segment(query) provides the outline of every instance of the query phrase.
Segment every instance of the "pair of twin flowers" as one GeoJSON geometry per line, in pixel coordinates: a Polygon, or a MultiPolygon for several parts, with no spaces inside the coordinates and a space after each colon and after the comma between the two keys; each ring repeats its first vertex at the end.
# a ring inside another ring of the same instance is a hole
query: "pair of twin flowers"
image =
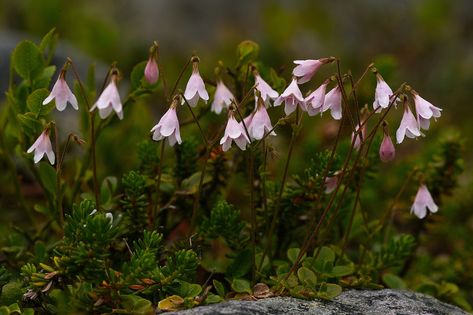
{"type": "MultiPolygon", "coordinates": [[[[224,109],[228,109],[228,119],[224,134],[220,141],[223,151],[229,150],[233,141],[243,151],[252,140],[260,140],[269,135],[275,136],[267,109],[273,100],[273,106],[285,105],[284,112],[288,116],[299,108],[311,117],[329,110],[335,120],[342,119],[342,91],[339,83],[328,92],[325,91],[332,80],[328,79],[304,98],[299,85],[310,81],[322,65],[334,62],[334,57],[311,60],[297,60],[293,62],[297,65],[292,72],[292,81],[281,95],[263,79],[254,67],[252,71],[254,77],[255,107],[252,113],[238,122],[235,117],[234,110],[237,102],[233,94],[219,77],[210,110],[218,114],[224,109]]],[[[153,140],[157,141],[167,138],[171,146],[182,142],[176,108],[182,103],[194,108],[201,98],[205,103],[210,99],[199,70],[199,57],[192,57],[192,73],[187,83],[183,97],[176,95],[167,111],[151,130],[153,140]]],[[[421,129],[428,130],[431,118],[439,118],[442,110],[422,98],[416,91],[410,89],[410,96],[414,101],[416,116],[412,112],[407,102],[404,102],[404,113],[396,134],[397,143],[402,143],[405,137],[414,138],[421,136],[421,129]]],[[[93,106],[90,111],[97,109],[101,118],[105,120],[114,110],[119,119],[123,119],[123,110],[117,87],[117,74],[112,71],[110,81],[93,106]]],[[[69,102],[74,109],[78,109],[77,99],[66,84],[65,77],[66,72],[63,68],[50,94],[43,102],[44,106],[54,99],[58,110],[63,111],[69,102]]],[[[373,105],[374,112],[378,113],[396,103],[399,99],[377,71],[373,71],[377,80],[373,105]]],[[[426,217],[428,207],[431,212],[436,212],[438,208],[425,185],[421,184],[410,211],[420,218],[426,217]]],[[[54,164],[54,156],[47,127],[27,152],[35,152],[34,159],[36,164],[46,154],[51,164],[54,164]]],[[[152,49],[144,71],[144,77],[151,84],[157,83],[159,76],[159,69],[156,61],[157,51],[152,49]]],[[[388,131],[384,127],[384,135],[379,152],[381,160],[386,163],[395,157],[395,148],[388,131]]],[[[366,134],[366,123],[361,120],[352,135],[355,150],[359,149],[366,134]]],[[[327,181],[327,188],[331,185],[327,181]]]]}

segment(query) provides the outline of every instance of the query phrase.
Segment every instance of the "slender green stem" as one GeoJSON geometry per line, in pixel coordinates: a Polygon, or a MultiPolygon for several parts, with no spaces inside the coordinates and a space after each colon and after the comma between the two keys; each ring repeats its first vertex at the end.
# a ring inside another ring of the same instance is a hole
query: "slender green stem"
{"type": "Polygon", "coordinates": [[[160,154],[158,167],[158,171],[156,185],[156,201],[153,213],[148,217],[148,224],[150,228],[152,228],[154,223],[154,218],[158,213],[160,201],[160,189],[162,172],[164,156],[165,140],[164,138],[161,142],[160,154]]]}
{"type": "MultiPolygon", "coordinates": [[[[172,97],[174,94],[180,81],[181,80],[184,73],[187,69],[191,63],[193,58],[190,58],[181,70],[171,92],[168,96],[168,97],[172,97]]],[[[167,100],[170,101],[170,99],[167,100]]]]}
{"type": "Polygon", "coordinates": [[[384,241],[382,242],[386,243],[388,238],[390,227],[392,224],[395,212],[395,207],[404,192],[407,187],[408,184],[411,180],[413,176],[417,171],[417,169],[413,169],[408,175],[404,181],[401,187],[390,206],[386,212],[385,212],[380,220],[380,224],[383,230],[384,228],[385,230],[384,237],[384,241]],[[386,222],[386,221],[389,216],[389,221],[386,222]]]}
{"type": "Polygon", "coordinates": [[[284,168],[283,177],[282,177],[280,189],[275,204],[274,212],[269,231],[267,235],[267,243],[264,251],[259,265],[257,270],[260,270],[262,266],[264,260],[267,255],[271,256],[270,254],[272,242],[272,238],[275,230],[278,219],[280,208],[281,199],[284,191],[285,185],[287,178],[289,166],[291,160],[296,138],[299,131],[299,127],[301,122],[300,114],[300,110],[299,105],[296,110],[296,124],[294,125],[289,147],[288,154],[284,168]]]}
{"type": "Polygon", "coordinates": [[[249,164],[249,178],[250,200],[250,204],[251,226],[251,236],[252,258],[252,283],[254,284],[256,277],[256,234],[257,224],[256,211],[254,201],[254,160],[253,151],[251,147],[248,152],[249,164]]]}
{"type": "MultiPolygon", "coordinates": [[[[92,160],[93,183],[94,187],[94,193],[96,205],[96,209],[100,209],[100,205],[99,186],[97,178],[97,173],[96,150],[96,142],[95,119],[95,112],[90,112],[91,107],[88,99],[87,94],[81,79],[75,66],[75,65],[69,57],[69,60],[72,70],[75,77],[78,82],[84,102],[86,105],[87,112],[89,120],[89,131],[90,145],[90,149],[92,160]]],[[[106,79],[103,84],[102,91],[105,87],[106,79]]],[[[108,71],[106,80],[108,77],[109,73],[108,71]]],[[[86,160],[89,161],[89,159],[86,160]]]]}
{"type": "Polygon", "coordinates": [[[196,226],[197,221],[198,211],[200,203],[200,199],[204,180],[207,168],[208,162],[209,158],[210,160],[211,149],[210,147],[206,147],[206,153],[203,167],[202,168],[199,184],[195,197],[194,201],[193,210],[191,218],[191,228],[190,233],[192,233],[196,226]]]}
{"type": "Polygon", "coordinates": [[[54,124],[55,142],[56,154],[58,158],[58,160],[56,163],[56,204],[59,221],[61,232],[62,235],[64,232],[64,216],[62,204],[61,178],[61,167],[59,153],[60,155],[59,134],[56,122],[54,124]]]}

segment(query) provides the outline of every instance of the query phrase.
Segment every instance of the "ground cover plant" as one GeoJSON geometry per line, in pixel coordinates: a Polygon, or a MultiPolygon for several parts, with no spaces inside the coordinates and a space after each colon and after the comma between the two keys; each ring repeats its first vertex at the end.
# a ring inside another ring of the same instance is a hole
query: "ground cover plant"
{"type": "Polygon", "coordinates": [[[59,68],[51,63],[58,37],[53,29],[38,43],[21,41],[12,53],[6,104],[1,109],[2,212],[21,213],[21,218],[1,227],[0,308],[1,313],[119,313],[144,314],[189,308],[230,299],[258,299],[285,294],[306,299],[331,299],[347,288],[408,288],[427,293],[471,311],[471,297],[462,282],[473,277],[465,267],[473,260],[459,257],[449,270],[449,259],[433,259],[438,249],[425,248],[424,239],[431,234],[441,237],[448,218],[442,200],[452,194],[463,168],[462,156],[463,142],[459,135],[442,136],[415,156],[407,150],[420,145],[443,110],[428,101],[429,91],[418,91],[406,82],[387,82],[377,64],[368,64],[356,75],[336,57],[326,56],[294,61],[293,67],[265,64],[259,57],[259,44],[248,40],[237,44],[234,62],[201,60],[196,54],[190,55],[176,78],[167,77],[165,49],[153,42],[145,59],[128,74],[120,72],[120,60],[112,64],[104,77],[98,77],[92,64],[83,78],[74,60],[67,58],[59,68]],[[216,70],[201,73],[201,64],[211,65],[216,70]],[[77,124],[76,131],[66,132],[69,124],[77,124]]]}

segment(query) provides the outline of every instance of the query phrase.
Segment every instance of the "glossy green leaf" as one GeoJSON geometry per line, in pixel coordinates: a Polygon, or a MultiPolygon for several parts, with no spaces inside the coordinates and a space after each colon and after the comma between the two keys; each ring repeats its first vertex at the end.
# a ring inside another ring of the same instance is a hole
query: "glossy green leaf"
{"type": "Polygon", "coordinates": [[[313,271],[306,267],[300,267],[297,272],[298,277],[301,283],[303,283],[311,287],[315,286],[317,282],[317,277],[313,271]]]}
{"type": "Polygon", "coordinates": [[[16,72],[24,79],[29,81],[33,79],[41,72],[44,62],[40,49],[33,43],[31,41],[25,40],[18,45],[13,52],[12,56],[12,60],[13,66],[16,72]]]}
{"type": "Polygon", "coordinates": [[[54,108],[54,102],[49,103],[51,104],[44,105],[42,104],[44,100],[50,93],[47,89],[41,88],[43,89],[38,89],[36,90],[28,96],[27,101],[27,106],[30,111],[35,114],[36,118],[38,118],[42,115],[46,115],[48,113],[54,108]]]}
{"type": "Polygon", "coordinates": [[[56,170],[48,163],[39,163],[39,174],[42,182],[46,190],[47,190],[52,193],[54,193],[56,188],[56,170]]]}
{"type": "Polygon", "coordinates": [[[404,289],[406,288],[406,284],[405,283],[401,278],[394,274],[390,273],[384,273],[382,277],[383,282],[390,288],[397,289],[404,289]]]}
{"type": "Polygon", "coordinates": [[[234,291],[238,293],[245,293],[252,294],[250,283],[248,280],[240,279],[233,279],[231,286],[234,291]]]}
{"type": "Polygon", "coordinates": [[[220,281],[214,279],[213,282],[214,287],[216,291],[220,297],[224,297],[225,295],[225,289],[223,285],[220,281]]]}

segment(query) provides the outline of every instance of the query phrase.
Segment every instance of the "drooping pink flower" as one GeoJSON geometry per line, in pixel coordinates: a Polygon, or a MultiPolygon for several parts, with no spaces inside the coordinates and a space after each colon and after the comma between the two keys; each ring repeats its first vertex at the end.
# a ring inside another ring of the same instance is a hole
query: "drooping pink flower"
{"type": "Polygon", "coordinates": [[[305,100],[301,92],[297,83],[297,80],[294,76],[289,86],[285,90],[275,101],[273,106],[279,106],[283,101],[285,104],[285,111],[286,115],[288,115],[295,111],[298,105],[300,106],[303,111],[307,111],[305,100]]]}
{"type": "Polygon", "coordinates": [[[159,72],[158,65],[157,65],[155,53],[150,54],[150,55],[144,70],[144,76],[147,82],[151,84],[155,84],[158,81],[159,77],[159,72]]]}
{"type": "Polygon", "coordinates": [[[37,163],[42,159],[45,154],[46,154],[49,161],[52,166],[55,162],[55,154],[54,154],[49,136],[49,129],[45,129],[33,144],[27,151],[27,153],[30,153],[34,151],[34,162],[37,163]]]}
{"type": "Polygon", "coordinates": [[[295,60],[294,62],[297,66],[293,70],[292,74],[297,78],[297,83],[302,84],[308,82],[322,65],[323,65],[334,60],[333,58],[323,58],[315,60],[311,59],[307,60],[295,60]]]}
{"type": "Polygon", "coordinates": [[[211,105],[211,110],[218,114],[220,114],[223,108],[228,108],[232,102],[233,101],[235,101],[235,98],[231,91],[228,89],[221,79],[217,80],[217,84],[215,92],[214,99],[211,105]]]}
{"type": "Polygon", "coordinates": [[[352,137],[351,135],[352,143],[354,140],[354,149],[359,150],[362,142],[363,141],[366,139],[366,123],[361,122],[361,123],[356,126],[355,128],[355,132],[352,132],[352,137]],[[361,132],[357,133],[360,129],[360,124],[361,126],[361,132]],[[356,136],[355,134],[356,131],[356,136]]]}
{"type": "Polygon", "coordinates": [[[305,99],[307,110],[309,116],[314,116],[317,114],[322,113],[322,109],[324,104],[326,92],[326,88],[329,82],[330,81],[326,81],[319,87],[314,91],[308,95],[305,99]]]}
{"type": "Polygon", "coordinates": [[[233,140],[241,150],[245,150],[247,145],[250,141],[247,136],[244,127],[241,123],[238,123],[234,117],[232,112],[230,112],[228,117],[228,121],[225,130],[224,136],[221,138],[220,143],[222,146],[223,151],[228,151],[231,146],[233,140]]]}
{"type": "Polygon", "coordinates": [[[262,98],[258,98],[257,103],[257,107],[256,111],[253,115],[251,121],[249,125],[247,125],[249,135],[253,139],[258,140],[262,139],[265,134],[266,133],[271,131],[270,135],[276,136],[275,131],[272,131],[273,128],[268,114],[262,98]]]}
{"type": "Polygon", "coordinates": [[[431,213],[435,213],[438,211],[438,207],[435,203],[429,191],[425,184],[421,184],[415,197],[414,203],[411,208],[411,213],[413,213],[420,219],[424,218],[427,214],[427,208],[431,213]]]}
{"type": "Polygon", "coordinates": [[[337,120],[340,120],[342,117],[342,97],[340,89],[338,85],[335,87],[326,94],[325,97],[324,103],[322,107],[322,112],[324,112],[330,109],[332,117],[337,120]]]}
{"type": "Polygon", "coordinates": [[[76,98],[68,86],[65,80],[65,72],[61,71],[58,78],[53,87],[48,97],[44,100],[42,104],[45,105],[50,103],[54,98],[57,110],[62,111],[66,108],[68,101],[74,109],[78,110],[78,103],[76,98]]]}
{"type": "Polygon", "coordinates": [[[411,110],[407,104],[406,103],[404,111],[404,114],[399,127],[396,133],[397,144],[398,143],[399,144],[403,142],[405,135],[409,138],[415,138],[421,135],[418,125],[418,124],[411,110]]]}
{"type": "Polygon", "coordinates": [[[273,100],[277,99],[279,95],[279,93],[272,88],[259,74],[256,70],[253,71],[255,79],[256,90],[260,92],[261,97],[267,107],[270,105],[270,101],[273,100]]]}
{"type": "Polygon", "coordinates": [[[440,117],[442,109],[435,106],[421,97],[421,96],[414,91],[413,93],[418,123],[420,128],[428,130],[430,125],[430,118],[435,118],[433,119],[440,117]]]}
{"type": "Polygon", "coordinates": [[[384,134],[382,142],[380,146],[379,153],[380,158],[382,162],[388,162],[394,159],[395,157],[395,148],[390,136],[386,128],[384,131],[384,134]]]}
{"type": "Polygon", "coordinates": [[[167,137],[170,146],[174,146],[176,142],[180,145],[182,142],[180,134],[180,130],[179,123],[176,111],[176,107],[179,101],[179,98],[175,98],[167,112],[162,116],[158,123],[151,130],[152,134],[152,139],[156,141],[162,140],[162,139],[167,137]]]}
{"type": "MultiPolygon", "coordinates": [[[[189,79],[184,93],[184,97],[187,101],[191,107],[196,107],[200,97],[206,104],[209,99],[208,93],[205,87],[205,84],[200,74],[198,66],[199,64],[199,59],[195,56],[192,61],[193,70],[191,75],[189,79]]],[[[184,100],[182,100],[182,104],[184,104],[184,100]]]]}
{"type": "Polygon", "coordinates": [[[123,118],[123,110],[122,105],[116,83],[117,78],[117,74],[112,74],[110,82],[90,110],[91,112],[97,108],[98,108],[100,118],[103,119],[107,118],[111,113],[113,109],[121,121],[123,118]]]}
{"type": "Polygon", "coordinates": [[[340,174],[337,172],[332,176],[327,176],[325,179],[325,188],[324,192],[327,194],[329,194],[334,191],[338,184],[340,178],[340,174]]]}
{"type": "Polygon", "coordinates": [[[379,73],[376,73],[377,83],[376,89],[375,92],[375,99],[373,103],[373,108],[376,112],[380,112],[381,110],[386,108],[389,106],[393,92],[391,88],[387,84],[379,73]]]}

